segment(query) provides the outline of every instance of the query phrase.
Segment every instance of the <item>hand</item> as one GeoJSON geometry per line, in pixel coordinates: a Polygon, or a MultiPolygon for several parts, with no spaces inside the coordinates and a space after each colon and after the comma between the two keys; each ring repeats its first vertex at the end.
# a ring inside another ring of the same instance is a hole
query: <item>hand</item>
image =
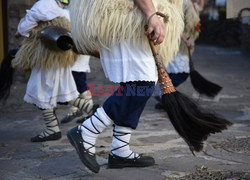
{"type": "Polygon", "coordinates": [[[182,41],[185,43],[188,48],[192,49],[194,46],[194,42],[190,40],[190,37],[185,37],[187,36],[183,34],[181,37],[182,41]]]}
{"type": "Polygon", "coordinates": [[[21,34],[18,32],[15,33],[15,38],[17,38],[21,37],[21,34]]]}
{"type": "Polygon", "coordinates": [[[145,34],[150,36],[151,40],[154,41],[155,46],[156,45],[162,43],[164,39],[165,35],[165,27],[163,23],[160,19],[160,17],[159,17],[155,14],[153,15],[152,15],[148,17],[147,16],[148,22],[148,28],[145,33],[145,34]]]}
{"type": "Polygon", "coordinates": [[[188,48],[193,49],[194,45],[194,43],[190,40],[186,40],[185,43],[188,48]]]}

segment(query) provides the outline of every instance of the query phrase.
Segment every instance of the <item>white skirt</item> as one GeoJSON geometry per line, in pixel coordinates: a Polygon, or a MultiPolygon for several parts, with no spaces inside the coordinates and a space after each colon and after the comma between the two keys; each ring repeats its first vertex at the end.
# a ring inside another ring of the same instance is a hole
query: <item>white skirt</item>
{"type": "Polygon", "coordinates": [[[146,47],[142,47],[139,43],[135,45],[133,43],[126,42],[113,46],[110,50],[102,48],[100,50],[101,63],[104,70],[105,75],[111,81],[115,83],[134,81],[152,81],[156,82],[158,79],[158,75],[156,67],[154,58],[150,49],[149,45],[146,47]]]}
{"type": "Polygon", "coordinates": [[[188,56],[184,54],[178,53],[168,65],[167,68],[166,67],[168,73],[190,73],[189,60],[188,56]]]}
{"type": "Polygon", "coordinates": [[[39,69],[33,68],[27,85],[26,93],[24,97],[24,101],[28,103],[34,104],[38,107],[44,109],[51,109],[56,107],[57,106],[57,102],[67,102],[74,99],[78,97],[79,94],[76,87],[74,79],[71,72],[71,67],[66,67],[68,68],[49,69],[51,70],[39,69]]]}

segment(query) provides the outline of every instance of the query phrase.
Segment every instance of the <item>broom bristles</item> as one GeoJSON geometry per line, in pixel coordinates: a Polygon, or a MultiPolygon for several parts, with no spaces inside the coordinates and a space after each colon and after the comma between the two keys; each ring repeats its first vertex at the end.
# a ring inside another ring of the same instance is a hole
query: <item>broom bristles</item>
{"type": "Polygon", "coordinates": [[[165,69],[162,63],[160,56],[157,51],[157,49],[148,36],[150,46],[156,63],[158,74],[159,82],[163,93],[162,98],[163,107],[167,112],[170,120],[172,124],[177,132],[185,141],[194,155],[194,151],[198,152],[203,149],[203,143],[211,134],[215,133],[220,132],[225,129],[233,123],[223,118],[218,116],[214,113],[206,111],[198,106],[195,102],[179,92],[175,88],[172,83],[170,78],[165,69]]]}
{"type": "Polygon", "coordinates": [[[215,96],[221,91],[222,87],[210,81],[209,81],[202,76],[198,71],[194,70],[193,70],[191,71],[190,72],[190,76],[191,82],[195,90],[201,94],[203,94],[210,97],[214,97],[215,96]]]}
{"type": "Polygon", "coordinates": [[[0,70],[0,100],[6,100],[8,97],[10,93],[10,88],[12,84],[13,78],[13,70],[14,70],[11,65],[11,62],[15,55],[18,50],[19,49],[12,49],[14,50],[10,50],[7,55],[3,60],[0,70]]]}
{"type": "Polygon", "coordinates": [[[162,97],[163,108],[167,111],[170,120],[175,129],[178,133],[185,141],[194,155],[194,151],[198,152],[203,149],[203,142],[212,134],[220,132],[223,130],[227,129],[228,126],[232,125],[232,123],[224,118],[220,117],[214,113],[208,112],[201,108],[193,101],[180,92],[177,91],[170,94],[164,94],[162,97]]]}
{"type": "Polygon", "coordinates": [[[195,90],[201,94],[205,95],[209,97],[213,97],[215,96],[221,91],[222,87],[206,79],[196,70],[195,69],[194,64],[191,53],[191,49],[189,47],[188,49],[189,62],[190,72],[190,76],[191,82],[195,90]]]}

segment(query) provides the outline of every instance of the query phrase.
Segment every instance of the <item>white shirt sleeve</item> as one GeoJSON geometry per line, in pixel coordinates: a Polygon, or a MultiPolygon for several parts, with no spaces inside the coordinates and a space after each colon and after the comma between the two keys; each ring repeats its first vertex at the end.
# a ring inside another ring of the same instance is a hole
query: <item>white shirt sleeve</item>
{"type": "Polygon", "coordinates": [[[63,16],[69,19],[69,15],[68,11],[59,7],[55,1],[51,0],[41,0],[37,2],[36,2],[31,9],[26,11],[26,14],[24,18],[22,18],[18,25],[17,31],[23,36],[29,37],[29,33],[33,28],[37,26],[39,21],[48,21],[60,16],[63,16]]]}
{"type": "Polygon", "coordinates": [[[72,67],[71,70],[73,71],[80,72],[84,72],[89,73],[90,71],[90,67],[89,63],[90,59],[90,56],[86,55],[78,55],[77,61],[75,63],[72,67]]]}
{"type": "Polygon", "coordinates": [[[21,20],[18,25],[18,28],[17,29],[19,33],[23,36],[29,37],[29,31],[35,27],[36,27],[38,23],[37,23],[39,20],[37,16],[35,15],[37,14],[36,11],[32,10],[27,10],[26,13],[25,17],[21,19],[21,20]]]}

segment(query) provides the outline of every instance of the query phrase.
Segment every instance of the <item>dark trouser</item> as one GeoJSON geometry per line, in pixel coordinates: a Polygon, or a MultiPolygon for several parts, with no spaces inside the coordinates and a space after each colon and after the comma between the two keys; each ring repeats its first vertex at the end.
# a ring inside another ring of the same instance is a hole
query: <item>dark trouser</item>
{"type": "MultiPolygon", "coordinates": [[[[177,87],[184,82],[185,82],[189,75],[189,73],[168,73],[168,74],[171,79],[174,86],[177,87]]],[[[156,104],[155,108],[158,109],[162,109],[162,104],[160,95],[158,99],[157,97],[158,102],[159,100],[160,102],[156,104]]]]}
{"type": "MultiPolygon", "coordinates": [[[[76,84],[77,90],[80,94],[87,90],[86,77],[87,79],[87,73],[83,72],[72,71],[72,74],[76,84]]],[[[59,102],[56,104],[64,105],[68,105],[68,102],[59,102]]]]}
{"type": "Polygon", "coordinates": [[[77,88],[77,89],[80,94],[87,90],[87,86],[86,81],[87,77],[87,73],[83,72],[80,72],[72,71],[72,74],[74,78],[77,88]]]}
{"type": "Polygon", "coordinates": [[[109,97],[104,103],[103,107],[107,115],[113,120],[115,125],[123,126],[128,127],[135,129],[138,125],[139,119],[148,99],[151,97],[154,91],[155,87],[155,82],[137,81],[134,82],[120,83],[120,88],[117,89],[112,96],[109,97]]]}
{"type": "Polygon", "coordinates": [[[183,83],[188,78],[189,74],[190,73],[169,73],[169,75],[171,79],[174,86],[176,87],[183,83]]]}

